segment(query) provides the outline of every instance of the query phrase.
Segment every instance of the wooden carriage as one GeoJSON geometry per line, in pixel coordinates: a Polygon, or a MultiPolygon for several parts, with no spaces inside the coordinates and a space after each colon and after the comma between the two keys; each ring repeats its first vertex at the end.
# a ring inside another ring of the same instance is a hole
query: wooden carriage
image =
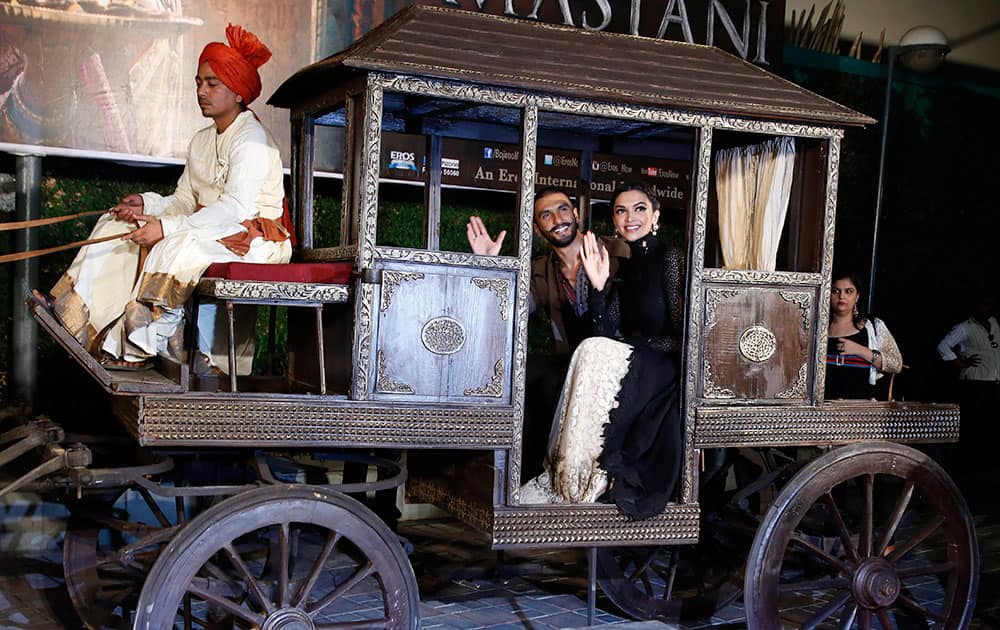
{"type": "MultiPolygon", "coordinates": [[[[36,318],[113,394],[116,417],[148,452],[212,449],[324,452],[342,448],[478,453],[475,463],[493,474],[479,486],[441,474],[412,480],[412,497],[435,500],[487,530],[496,549],[551,547],[621,548],[695,544],[700,536],[699,472],[707,449],[851,445],[822,455],[786,483],[759,526],[746,573],[746,603],[751,627],[778,627],[781,573],[790,542],[828,558],[836,554],[796,529],[813,505],[826,505],[833,487],[858,478],[869,509],[855,539],[841,518],[836,536],[851,550],[837,564],[849,597],[840,603],[865,627],[900,607],[901,572],[888,548],[914,494],[929,511],[947,558],[935,569],[944,593],[940,607],[922,614],[953,628],[968,624],[975,599],[979,558],[969,514],[955,488],[933,460],[899,443],[957,441],[960,414],[954,405],[822,400],[841,128],[873,121],[714,48],[581,30],[420,5],[402,12],[343,52],[305,68],[287,80],[268,102],[291,110],[293,155],[291,199],[303,262],[337,264],[351,273],[349,283],[312,283],[206,278],[198,292],[226,302],[310,307],[319,321],[300,308],[289,308],[290,373],[279,393],[253,391],[233,379],[231,391],[207,391],[183,364],[146,376],[109,374],[79,349],[44,309],[35,307],[36,318]],[[634,522],[606,504],[527,505],[519,501],[532,230],[532,200],[548,150],[572,150],[580,156],[581,212],[588,215],[594,157],[597,153],[684,160],[693,166],[677,215],[687,252],[683,412],[684,461],[678,497],[658,517],[634,522]],[[720,242],[718,153],[775,139],[791,139],[794,149],[786,219],[775,242],[774,268],[725,268],[720,242]],[[517,169],[503,172],[517,186],[510,196],[512,255],[484,256],[441,249],[442,214],[459,161],[448,154],[452,140],[483,143],[516,152],[517,169]],[[401,183],[385,176],[388,133],[419,137],[427,159],[415,165],[425,206],[421,245],[407,248],[381,239],[380,199],[401,183]],[[314,170],[328,166],[343,173],[339,244],[315,242],[314,170]],[[875,477],[898,478],[907,490],[883,528],[872,524],[872,488],[875,477]]],[[[143,566],[145,584],[135,606],[136,628],[170,627],[191,615],[192,599],[205,601],[273,627],[303,619],[305,604],[285,595],[297,578],[282,570],[273,575],[281,595],[267,605],[237,603],[203,576],[212,556],[252,532],[275,527],[282,533],[269,546],[288,562],[289,528],[300,519],[349,537],[379,574],[385,613],[373,625],[418,626],[413,574],[383,525],[362,506],[336,491],[307,484],[279,485],[267,465],[260,465],[260,479],[271,487],[230,486],[213,494],[230,497],[184,523],[184,500],[214,492],[149,482],[161,470],[138,466],[115,479],[155,495],[181,497],[176,516],[132,549],[156,548],[143,566]]],[[[672,609],[670,592],[654,594],[623,578],[631,572],[628,554],[615,553],[602,580],[632,614],[660,617],[672,609]]],[[[77,609],[99,607],[109,597],[77,580],[77,609]]]]}

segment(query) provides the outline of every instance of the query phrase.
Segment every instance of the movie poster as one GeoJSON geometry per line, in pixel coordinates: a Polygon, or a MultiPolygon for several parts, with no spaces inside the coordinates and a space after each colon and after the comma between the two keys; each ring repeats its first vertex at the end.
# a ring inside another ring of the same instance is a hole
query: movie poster
{"type": "Polygon", "coordinates": [[[318,2],[311,0],[0,0],[0,143],[72,149],[103,158],[109,154],[155,158],[184,158],[191,135],[210,122],[203,118],[197,105],[194,80],[198,56],[207,42],[224,41],[227,23],[238,24],[255,33],[273,51],[273,58],[260,69],[263,86],[261,97],[250,106],[273,132],[287,164],[289,137],[288,112],[264,105],[268,97],[284,79],[316,58],[318,2]]]}

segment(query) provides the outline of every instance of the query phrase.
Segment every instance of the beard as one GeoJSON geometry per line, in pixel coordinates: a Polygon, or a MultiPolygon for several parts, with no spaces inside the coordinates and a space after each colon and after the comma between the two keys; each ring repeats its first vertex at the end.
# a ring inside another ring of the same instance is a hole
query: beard
{"type": "Polygon", "coordinates": [[[559,248],[565,247],[572,243],[577,237],[579,229],[579,222],[575,220],[571,222],[562,223],[556,226],[551,230],[544,233],[544,237],[552,247],[559,248]],[[561,237],[556,235],[555,231],[569,225],[570,228],[566,235],[561,237]]]}

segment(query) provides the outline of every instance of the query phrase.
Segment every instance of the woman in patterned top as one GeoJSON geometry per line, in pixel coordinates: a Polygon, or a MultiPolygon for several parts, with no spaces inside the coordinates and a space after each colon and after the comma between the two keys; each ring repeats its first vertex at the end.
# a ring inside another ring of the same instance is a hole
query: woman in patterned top
{"type": "Polygon", "coordinates": [[[861,285],[853,273],[834,273],[831,284],[830,311],[826,368],[825,399],[874,399],[876,382],[885,372],[898,373],[902,367],[902,358],[896,342],[883,322],[876,318],[867,318],[858,306],[861,285]]]}

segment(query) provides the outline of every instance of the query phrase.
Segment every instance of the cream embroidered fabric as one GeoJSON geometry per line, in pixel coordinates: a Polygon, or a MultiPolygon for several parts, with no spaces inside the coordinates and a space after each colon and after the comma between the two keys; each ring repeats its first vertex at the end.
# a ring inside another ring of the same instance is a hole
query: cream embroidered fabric
{"type": "Polygon", "coordinates": [[[607,473],[599,467],[597,460],[603,449],[603,432],[611,411],[619,405],[616,399],[622,381],[628,370],[633,347],[621,342],[602,337],[593,337],[582,342],[572,357],[550,436],[545,472],[522,486],[519,497],[522,504],[537,504],[571,502],[594,502],[608,487],[607,473]]]}

